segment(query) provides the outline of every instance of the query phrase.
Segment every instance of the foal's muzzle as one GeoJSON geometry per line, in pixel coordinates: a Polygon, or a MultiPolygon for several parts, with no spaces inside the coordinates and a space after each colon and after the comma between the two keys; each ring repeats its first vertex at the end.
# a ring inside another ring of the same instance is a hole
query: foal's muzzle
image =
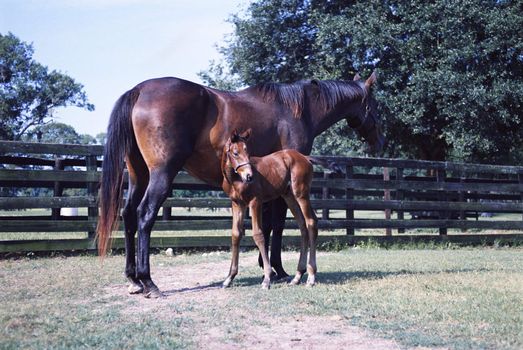
{"type": "Polygon", "coordinates": [[[253,174],[251,166],[251,164],[247,162],[239,165],[235,167],[235,172],[240,175],[241,178],[244,183],[251,183],[253,180],[253,174]]]}

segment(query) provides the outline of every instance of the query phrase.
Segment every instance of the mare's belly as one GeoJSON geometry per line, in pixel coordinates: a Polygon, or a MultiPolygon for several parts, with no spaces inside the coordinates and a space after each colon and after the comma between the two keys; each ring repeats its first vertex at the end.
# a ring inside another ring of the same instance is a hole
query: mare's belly
{"type": "Polygon", "coordinates": [[[184,168],[189,174],[211,185],[221,187],[223,178],[221,173],[220,162],[213,152],[212,153],[202,154],[194,154],[185,162],[184,168]]]}

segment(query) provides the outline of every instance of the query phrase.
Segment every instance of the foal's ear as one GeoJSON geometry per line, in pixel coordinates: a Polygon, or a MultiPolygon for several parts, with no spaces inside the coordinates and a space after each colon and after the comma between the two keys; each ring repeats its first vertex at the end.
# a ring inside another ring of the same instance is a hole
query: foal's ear
{"type": "Polygon", "coordinates": [[[374,85],[376,83],[377,79],[376,73],[374,70],[373,72],[369,78],[365,81],[365,85],[366,89],[370,89],[372,85],[374,85]]]}
{"type": "Polygon", "coordinates": [[[361,80],[361,75],[360,77],[359,73],[356,73],[355,77],[354,75],[353,81],[357,81],[361,80]]]}
{"type": "Polygon", "coordinates": [[[252,133],[252,129],[250,128],[243,132],[244,133],[239,134],[239,137],[245,141],[247,141],[250,137],[252,133]]]}
{"type": "Polygon", "coordinates": [[[239,141],[240,137],[240,135],[237,129],[234,129],[229,139],[230,142],[228,143],[235,143],[239,141]]]}

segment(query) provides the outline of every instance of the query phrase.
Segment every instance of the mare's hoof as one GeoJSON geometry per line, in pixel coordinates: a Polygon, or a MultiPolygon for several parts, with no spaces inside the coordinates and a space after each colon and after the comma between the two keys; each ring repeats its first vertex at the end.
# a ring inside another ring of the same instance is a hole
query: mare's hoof
{"type": "Polygon", "coordinates": [[[164,297],[164,294],[157,288],[144,292],[144,297],[150,299],[155,299],[164,297]]]}
{"type": "Polygon", "coordinates": [[[138,294],[143,293],[144,290],[142,285],[139,285],[134,283],[130,283],[128,287],[128,293],[131,294],[138,294]]]}
{"type": "Polygon", "coordinates": [[[271,281],[274,282],[285,282],[289,281],[290,277],[288,274],[283,271],[282,273],[277,273],[273,271],[271,274],[271,281]]]}

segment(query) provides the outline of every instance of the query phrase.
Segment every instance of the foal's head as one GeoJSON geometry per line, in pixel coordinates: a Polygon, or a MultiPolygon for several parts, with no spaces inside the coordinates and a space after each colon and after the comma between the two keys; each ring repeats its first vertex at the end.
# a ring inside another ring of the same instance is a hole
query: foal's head
{"type": "Polygon", "coordinates": [[[224,151],[226,158],[225,166],[232,168],[236,174],[238,174],[244,183],[250,183],[253,179],[253,171],[251,166],[247,149],[246,142],[249,138],[251,134],[251,128],[241,133],[235,130],[233,132],[227,141],[224,147],[224,151]]]}

